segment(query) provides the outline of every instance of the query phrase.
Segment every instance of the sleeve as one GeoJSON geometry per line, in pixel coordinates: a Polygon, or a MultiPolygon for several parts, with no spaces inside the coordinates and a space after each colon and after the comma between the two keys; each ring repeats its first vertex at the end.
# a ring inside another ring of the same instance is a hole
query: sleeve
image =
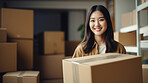
{"type": "Polygon", "coordinates": [[[126,50],[123,45],[119,43],[118,46],[118,52],[122,54],[126,54],[126,50]]]}
{"type": "Polygon", "coordinates": [[[84,52],[83,53],[83,48],[81,44],[79,44],[75,50],[72,58],[81,57],[83,56],[84,52]]]}

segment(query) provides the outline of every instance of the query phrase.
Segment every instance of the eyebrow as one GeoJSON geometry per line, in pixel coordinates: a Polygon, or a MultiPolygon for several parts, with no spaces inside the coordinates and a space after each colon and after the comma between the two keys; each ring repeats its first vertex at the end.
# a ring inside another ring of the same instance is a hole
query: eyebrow
{"type": "MultiPolygon", "coordinates": [[[[105,18],[103,17],[99,17],[99,19],[101,18],[105,18]]],[[[89,18],[92,19],[96,19],[94,18],[89,18]]]]}

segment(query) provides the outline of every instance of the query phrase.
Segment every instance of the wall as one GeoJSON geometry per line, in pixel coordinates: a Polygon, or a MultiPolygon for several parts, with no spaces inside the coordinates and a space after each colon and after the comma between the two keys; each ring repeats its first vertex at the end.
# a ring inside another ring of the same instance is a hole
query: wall
{"type": "Polygon", "coordinates": [[[35,29],[34,30],[34,34],[36,35],[41,32],[46,31],[56,31],[60,30],[61,25],[60,27],[61,24],[60,23],[61,18],[60,20],[61,17],[60,13],[56,12],[54,12],[47,10],[34,10],[34,20],[35,26],[34,24],[35,29]]]}
{"type": "Polygon", "coordinates": [[[81,36],[80,38],[81,32],[79,31],[80,32],[77,31],[78,27],[82,24],[84,24],[85,18],[85,11],[78,10],[80,11],[76,10],[78,11],[71,11],[73,10],[69,11],[69,28],[68,32],[69,34],[69,38],[67,39],[72,40],[81,40],[81,36]]]}

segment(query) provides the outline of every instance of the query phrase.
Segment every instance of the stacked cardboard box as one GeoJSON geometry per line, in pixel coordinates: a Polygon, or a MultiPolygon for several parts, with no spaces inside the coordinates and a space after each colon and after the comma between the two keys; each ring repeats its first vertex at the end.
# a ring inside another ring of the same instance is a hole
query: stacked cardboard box
{"type": "Polygon", "coordinates": [[[0,28],[0,42],[7,42],[7,29],[5,28],[0,28]]]}
{"type": "Polygon", "coordinates": [[[64,54],[62,55],[48,55],[38,56],[38,67],[41,73],[41,79],[58,79],[63,78],[62,71],[62,59],[64,58],[64,54]]]}
{"type": "MultiPolygon", "coordinates": [[[[137,40],[136,35],[136,31],[131,32],[124,33],[118,32],[114,32],[114,40],[115,40],[121,43],[122,45],[127,46],[136,46],[137,45],[137,41],[136,38],[137,40]]],[[[141,34],[141,40],[143,40],[143,34],[141,34]]]]}
{"type": "Polygon", "coordinates": [[[18,66],[18,70],[32,70],[33,68],[33,23],[34,25],[33,20],[33,10],[14,9],[6,8],[1,8],[1,14],[0,18],[1,20],[1,24],[0,22],[1,27],[3,27],[7,28],[8,38],[8,42],[16,42],[18,46],[17,45],[18,51],[17,49],[18,53],[18,56],[17,61],[18,65],[16,66],[18,66]]]}
{"type": "Polygon", "coordinates": [[[39,35],[39,40],[38,38],[39,42],[39,48],[41,52],[40,53],[41,55],[56,54],[65,54],[65,43],[64,36],[64,32],[60,31],[46,31],[40,34],[39,35]]]}
{"type": "Polygon", "coordinates": [[[37,69],[40,70],[41,74],[41,78],[44,83],[45,81],[46,78],[46,82],[52,82],[54,79],[54,83],[55,82],[62,83],[61,79],[63,78],[62,71],[62,60],[65,56],[65,47],[64,32],[60,31],[46,31],[38,35],[39,45],[40,56],[37,56],[37,67],[38,65],[37,69]],[[60,79],[60,82],[59,81],[60,79]]]}
{"type": "Polygon", "coordinates": [[[148,78],[147,80],[148,74],[148,64],[144,64],[142,65],[143,73],[143,83],[148,83],[148,78]]]}
{"type": "Polygon", "coordinates": [[[7,73],[4,75],[3,76],[3,83],[40,83],[39,80],[39,71],[19,71],[17,72],[11,72],[7,73]]]}
{"type": "Polygon", "coordinates": [[[127,12],[129,13],[124,13],[122,16],[122,27],[125,27],[133,25],[133,20],[132,16],[133,18],[132,12],[127,12]]]}
{"type": "Polygon", "coordinates": [[[109,54],[103,54],[90,56],[74,58],[70,59],[64,59],[63,62],[63,69],[64,83],[142,83],[142,61],[141,57],[133,55],[119,54],[111,53],[107,53],[109,54]]]}
{"type": "Polygon", "coordinates": [[[147,1],[148,1],[148,0],[141,0],[141,3],[143,3],[147,1]]]}
{"type": "MultiPolygon", "coordinates": [[[[135,9],[130,12],[124,13],[122,16],[122,26],[123,28],[126,27],[138,24],[136,22],[136,9],[135,9]]],[[[139,12],[140,18],[139,17],[140,23],[139,21],[140,27],[146,26],[147,24],[147,9],[139,12]]]]}
{"type": "Polygon", "coordinates": [[[114,32],[114,40],[115,40],[121,43],[122,45],[127,46],[136,46],[136,32],[134,31],[135,32],[122,33],[118,32],[114,32]]]}
{"type": "Polygon", "coordinates": [[[13,71],[17,71],[17,44],[15,43],[0,43],[0,73],[5,72],[13,71]]]}
{"type": "Polygon", "coordinates": [[[63,83],[63,79],[55,79],[51,80],[41,80],[41,82],[39,83],[63,83]]]}
{"type": "Polygon", "coordinates": [[[0,73],[12,71],[16,71],[17,69],[17,44],[16,43],[8,42],[7,41],[7,29],[5,28],[0,28],[0,73]]]}

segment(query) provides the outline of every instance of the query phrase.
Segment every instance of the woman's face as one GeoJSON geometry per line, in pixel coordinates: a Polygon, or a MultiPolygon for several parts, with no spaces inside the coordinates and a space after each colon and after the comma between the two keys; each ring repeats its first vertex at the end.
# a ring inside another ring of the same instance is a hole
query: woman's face
{"type": "Polygon", "coordinates": [[[97,36],[102,36],[102,35],[106,30],[107,28],[107,24],[106,19],[105,19],[103,14],[102,13],[102,12],[96,10],[96,11],[93,12],[90,17],[89,24],[91,31],[97,36]]]}

